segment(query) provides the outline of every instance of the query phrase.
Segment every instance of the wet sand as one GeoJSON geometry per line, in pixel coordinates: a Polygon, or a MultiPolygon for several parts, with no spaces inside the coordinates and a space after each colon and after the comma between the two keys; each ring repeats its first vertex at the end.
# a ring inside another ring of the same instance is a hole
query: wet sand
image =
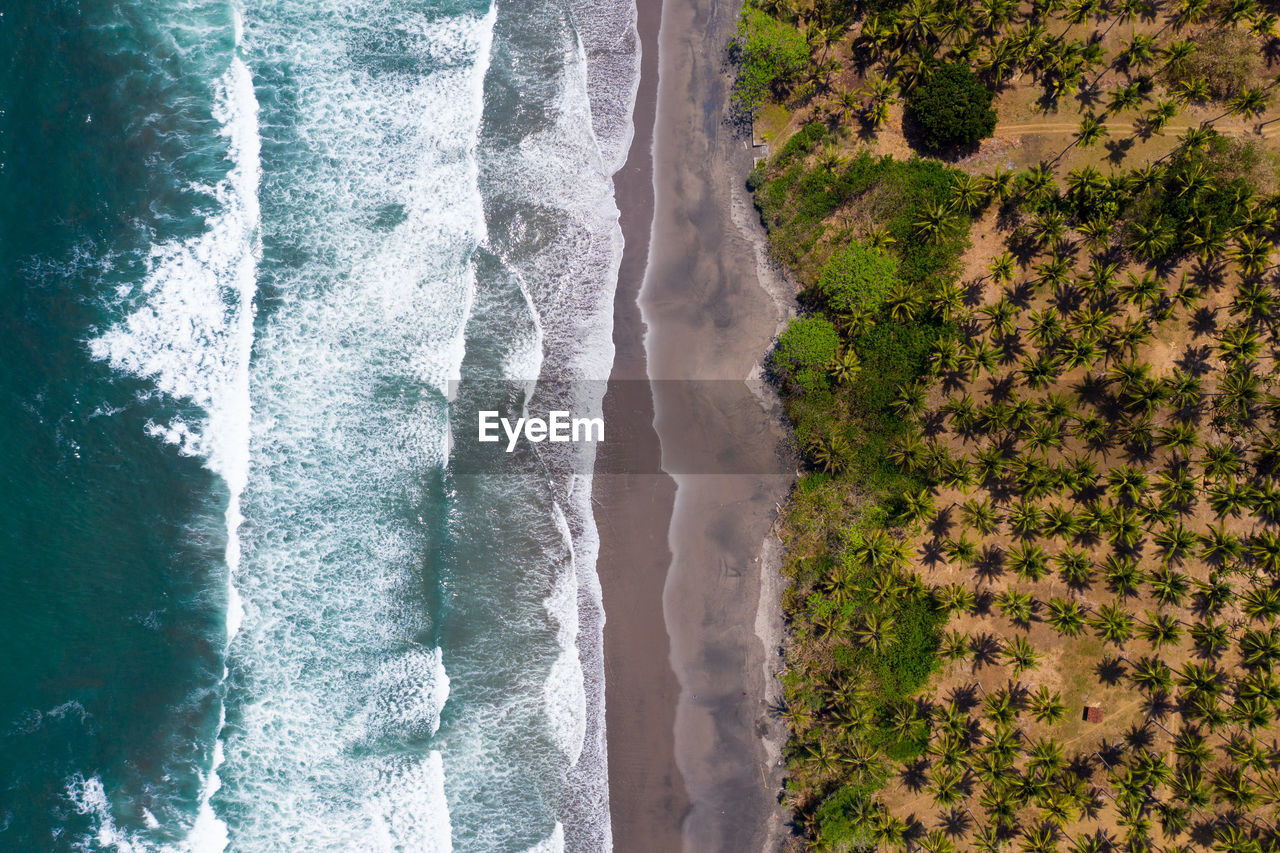
{"type": "MultiPolygon", "coordinates": [[[[639,0],[645,67],[635,116],[636,137],[627,166],[618,176],[618,198],[627,242],[615,305],[616,379],[650,376],[657,435],[641,430],[631,441],[651,461],[661,445],[664,475],[608,474],[598,477],[598,515],[602,536],[600,567],[605,608],[606,699],[613,831],[616,851],[744,852],[776,849],[784,815],[776,801],[780,779],[777,724],[769,716],[780,635],[776,542],[767,537],[792,478],[780,452],[785,436],[770,396],[712,391],[754,376],[788,309],[789,297],[762,265],[762,235],[744,185],[754,152],[725,117],[728,80],[723,51],[736,19],[737,6],[700,0],[666,0],[662,4],[656,114],[653,106],[655,1],[639,0]],[[655,170],[649,197],[638,183],[645,169],[655,170]],[[648,211],[653,213],[653,232],[640,234],[648,211]],[[649,163],[647,131],[652,121],[654,145],[649,163]]],[[[638,404],[611,390],[604,412],[634,418],[638,404]]]]}
{"type": "Polygon", "coordinates": [[[635,131],[627,162],[614,178],[625,244],[614,305],[614,362],[609,390],[602,403],[609,426],[625,423],[629,426],[628,453],[635,463],[620,472],[595,474],[593,491],[600,546],[597,563],[606,617],[604,640],[607,740],[611,819],[615,853],[651,853],[680,850],[680,824],[691,806],[675,761],[674,725],[679,686],[670,662],[670,648],[662,610],[662,595],[671,555],[666,542],[676,492],[674,480],[662,473],[648,385],[643,325],[637,300],[647,267],[654,198],[652,147],[657,85],[657,39],[662,0],[637,0],[642,68],[633,119],[635,131]]]}

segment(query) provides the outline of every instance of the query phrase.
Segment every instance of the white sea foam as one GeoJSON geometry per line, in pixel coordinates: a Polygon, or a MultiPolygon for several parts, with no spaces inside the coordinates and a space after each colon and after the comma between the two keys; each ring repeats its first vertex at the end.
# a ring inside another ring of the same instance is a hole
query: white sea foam
{"type": "MultiPolygon", "coordinates": [[[[623,164],[632,136],[631,112],[638,82],[639,57],[634,4],[629,0],[609,0],[601,3],[573,3],[573,30],[564,33],[558,47],[539,42],[532,73],[545,74],[547,56],[562,51],[554,95],[545,106],[546,124],[521,137],[516,145],[498,143],[481,151],[486,198],[506,200],[518,212],[500,233],[492,234],[491,247],[519,281],[541,334],[542,376],[575,382],[573,410],[599,413],[604,382],[582,382],[607,379],[612,363],[612,309],[622,245],[611,175],[623,164]],[[538,218],[553,210],[554,229],[549,232],[538,218]]],[[[552,508],[561,543],[547,543],[548,554],[563,549],[568,558],[556,561],[544,607],[554,629],[558,650],[542,686],[543,710],[555,744],[565,761],[559,786],[560,842],[576,852],[611,849],[604,721],[603,612],[596,566],[598,543],[590,499],[591,477],[571,473],[556,487],[562,503],[552,508]]],[[[513,58],[505,69],[520,90],[524,66],[513,58]]],[[[516,31],[551,29],[530,9],[532,24],[522,21],[516,31]]],[[[536,100],[546,88],[535,79],[529,92],[536,100]]],[[[518,57],[522,48],[504,43],[505,49],[518,57]]]]}
{"type": "Polygon", "coordinates": [[[97,830],[90,836],[76,841],[76,849],[82,851],[113,850],[117,853],[144,853],[145,848],[136,844],[117,826],[111,811],[111,805],[101,779],[95,776],[86,778],[80,774],[69,779],[64,794],[77,813],[92,818],[97,830]]]}
{"type": "Polygon", "coordinates": [[[530,849],[525,853],[564,853],[565,846],[564,829],[563,825],[557,821],[551,834],[545,839],[530,849]]]}
{"type": "MultiPolygon", "coordinates": [[[[177,401],[198,406],[204,417],[195,425],[176,415],[167,423],[149,423],[147,431],[189,455],[197,455],[225,481],[229,494],[225,517],[227,540],[225,555],[228,572],[226,635],[229,644],[240,624],[241,609],[234,581],[240,562],[240,498],[248,479],[250,418],[249,365],[252,346],[258,259],[261,253],[258,190],[260,179],[260,147],[257,104],[250,70],[237,54],[217,85],[213,116],[220,123],[232,167],[223,180],[207,191],[218,203],[202,234],[186,241],[153,246],[148,271],[137,293],[121,294],[133,308],[124,319],[88,343],[92,355],[117,369],[150,380],[157,389],[177,401]]],[[[218,853],[226,847],[227,829],[214,815],[209,801],[221,785],[217,773],[223,752],[218,742],[204,782],[199,812],[185,847],[198,853],[218,853]]],[[[87,795],[103,794],[100,782],[87,795]]]]}
{"type": "Polygon", "coordinates": [[[557,627],[557,638],[561,651],[553,664],[544,689],[545,700],[556,743],[568,758],[571,765],[577,763],[581,755],[585,739],[587,706],[583,672],[577,646],[579,625],[577,568],[573,552],[573,538],[562,509],[556,504],[553,511],[557,528],[560,532],[569,558],[544,605],[557,627]]]}
{"type": "Polygon", "coordinates": [[[253,471],[246,493],[244,623],[231,652],[233,725],[227,740],[226,784],[214,802],[231,825],[238,850],[447,851],[452,847],[444,759],[431,743],[451,687],[440,650],[422,641],[431,618],[421,590],[422,559],[434,547],[432,525],[421,521],[438,498],[427,475],[446,461],[447,383],[458,376],[475,282],[471,260],[485,233],[474,155],[494,14],[434,18],[403,4],[366,0],[352,4],[262,0],[247,8],[245,40],[256,71],[283,83],[277,172],[269,173],[263,196],[272,200],[266,227],[272,289],[272,311],[263,318],[252,374],[255,411],[252,438],[253,471]]]}
{"type": "Polygon", "coordinates": [[[635,0],[570,0],[575,28],[581,40],[586,64],[591,124],[606,170],[612,175],[624,165],[634,133],[632,114],[640,80],[641,46],[637,28],[637,12],[635,0]]]}

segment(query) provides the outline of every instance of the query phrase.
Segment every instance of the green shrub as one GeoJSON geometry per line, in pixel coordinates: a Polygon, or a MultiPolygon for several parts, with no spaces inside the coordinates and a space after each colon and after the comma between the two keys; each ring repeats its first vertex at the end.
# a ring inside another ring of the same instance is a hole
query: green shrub
{"type": "Polygon", "coordinates": [[[832,322],[820,316],[793,318],[781,336],[774,354],[774,363],[786,374],[787,378],[806,391],[818,391],[828,387],[828,367],[839,346],[839,336],[832,322]]]}
{"type": "MultiPolygon", "coordinates": [[[[1180,149],[1170,160],[1160,180],[1143,193],[1132,199],[1124,212],[1126,221],[1149,229],[1162,227],[1165,238],[1163,248],[1152,255],[1153,259],[1166,260],[1186,254],[1195,248],[1197,238],[1212,234],[1225,239],[1237,222],[1239,199],[1248,197],[1265,179],[1263,173],[1264,161],[1254,142],[1227,138],[1214,132],[1203,150],[1180,149]],[[1195,223],[1195,228],[1175,229],[1174,223],[1195,223]]],[[[1127,226],[1126,231],[1132,233],[1132,226],[1127,226]]]]}
{"type": "Polygon", "coordinates": [[[833,253],[819,273],[815,286],[831,308],[838,313],[874,312],[880,309],[898,282],[898,263],[893,257],[857,242],[833,253]]]}
{"type": "Polygon", "coordinates": [[[859,823],[858,816],[865,812],[871,798],[866,788],[846,785],[827,798],[814,814],[815,833],[823,850],[842,851],[874,847],[874,840],[870,832],[870,827],[859,823]]]}
{"type": "Polygon", "coordinates": [[[924,685],[936,665],[936,654],[941,638],[941,631],[947,620],[947,615],[934,609],[927,596],[915,595],[902,599],[896,611],[897,628],[894,642],[888,646],[875,662],[885,699],[906,699],[924,685]]]}
{"type": "Polygon", "coordinates": [[[757,9],[745,9],[740,17],[737,32],[729,47],[730,58],[739,67],[733,98],[738,107],[752,115],[763,104],[768,96],[780,94],[796,80],[807,65],[809,58],[809,46],[803,35],[794,27],[776,20],[757,9]]]}
{"type": "Polygon", "coordinates": [[[967,65],[949,64],[938,68],[928,80],[911,92],[906,101],[906,116],[918,127],[924,146],[935,151],[972,145],[982,139],[991,136],[995,129],[997,117],[992,105],[993,95],[976,77],[967,65]]]}

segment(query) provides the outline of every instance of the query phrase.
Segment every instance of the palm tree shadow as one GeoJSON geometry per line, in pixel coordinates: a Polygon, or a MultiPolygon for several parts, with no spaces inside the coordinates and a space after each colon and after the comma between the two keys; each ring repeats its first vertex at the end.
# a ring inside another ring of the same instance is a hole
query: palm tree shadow
{"type": "Polygon", "coordinates": [[[921,429],[923,434],[927,437],[935,437],[941,434],[945,428],[945,416],[940,412],[934,411],[930,411],[921,416],[921,429]]]}
{"type": "Polygon", "coordinates": [[[961,838],[967,836],[972,828],[973,822],[968,813],[960,806],[954,806],[941,817],[940,826],[945,834],[951,838],[961,838]]]}
{"type": "Polygon", "coordinates": [[[1030,282],[1024,280],[1009,288],[1006,295],[1011,303],[1021,308],[1029,308],[1031,301],[1034,296],[1034,288],[1030,282]]]}
{"type": "Polygon", "coordinates": [[[1145,720],[1140,723],[1134,723],[1123,736],[1130,749],[1135,750],[1144,749],[1150,747],[1154,741],[1154,730],[1145,720]]]}
{"type": "Polygon", "coordinates": [[[1157,691],[1148,697],[1146,704],[1146,713],[1149,718],[1159,721],[1167,719],[1174,711],[1175,707],[1168,693],[1164,691],[1157,691]]]}
{"type": "Polygon", "coordinates": [[[900,783],[914,793],[920,793],[928,785],[928,772],[930,765],[926,759],[920,758],[905,765],[899,773],[900,783]]]}
{"type": "Polygon", "coordinates": [[[990,377],[987,381],[987,388],[985,393],[990,401],[994,403],[1001,402],[1008,400],[1012,392],[1015,379],[1016,378],[1008,373],[999,377],[990,377]]]}
{"type": "Polygon", "coordinates": [[[1219,309],[1201,305],[1194,313],[1188,325],[1190,331],[1197,336],[1206,336],[1214,334],[1218,330],[1217,315],[1219,309]]]}
{"type": "Polygon", "coordinates": [[[993,634],[984,632],[971,638],[970,643],[970,650],[975,672],[978,668],[994,666],[999,663],[1000,654],[1003,646],[998,637],[993,634]]]}
{"type": "Polygon", "coordinates": [[[979,702],[976,685],[972,684],[954,686],[949,695],[948,701],[960,710],[967,713],[977,706],[979,702]]]}
{"type": "Polygon", "coordinates": [[[1125,673],[1124,663],[1119,658],[1106,655],[1095,667],[1095,672],[1101,682],[1108,686],[1115,686],[1120,683],[1125,673]]]}
{"type": "Polygon", "coordinates": [[[953,511],[952,507],[946,507],[937,512],[929,527],[929,532],[936,537],[945,538],[950,534],[952,523],[952,515],[953,511]]]}
{"type": "Polygon", "coordinates": [[[1105,147],[1108,153],[1106,159],[1113,165],[1117,166],[1121,164],[1134,144],[1134,140],[1131,136],[1122,138],[1106,140],[1105,147]]]}
{"type": "Polygon", "coordinates": [[[974,565],[974,570],[979,579],[989,583],[1000,577],[1004,574],[1005,555],[1003,550],[997,545],[992,544],[984,547],[974,565]]]}
{"type": "Polygon", "coordinates": [[[1001,351],[1001,364],[1007,366],[1016,362],[1025,354],[1026,348],[1020,334],[1016,331],[1011,335],[1002,337],[999,344],[1001,351]]]}
{"type": "Polygon", "coordinates": [[[967,384],[966,379],[963,373],[959,371],[947,371],[941,378],[941,386],[944,393],[950,394],[961,389],[967,384]]]}
{"type": "Polygon", "coordinates": [[[1177,367],[1185,372],[1195,376],[1202,376],[1211,371],[1209,361],[1211,353],[1210,347],[1206,345],[1200,346],[1191,345],[1187,347],[1183,354],[1176,363],[1177,367]]]}

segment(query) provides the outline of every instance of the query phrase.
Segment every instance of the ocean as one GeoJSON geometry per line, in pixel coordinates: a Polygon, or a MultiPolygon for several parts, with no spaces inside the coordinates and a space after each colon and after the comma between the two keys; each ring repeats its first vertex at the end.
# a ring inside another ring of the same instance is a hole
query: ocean
{"type": "Polygon", "coordinates": [[[467,467],[475,426],[458,415],[502,386],[513,408],[556,402],[593,412],[612,362],[611,315],[622,242],[612,184],[630,143],[639,54],[632,1],[378,0],[15,0],[0,11],[0,323],[0,833],[0,851],[235,851],[602,851],[611,848],[603,707],[602,621],[588,445],[467,467]]]}

